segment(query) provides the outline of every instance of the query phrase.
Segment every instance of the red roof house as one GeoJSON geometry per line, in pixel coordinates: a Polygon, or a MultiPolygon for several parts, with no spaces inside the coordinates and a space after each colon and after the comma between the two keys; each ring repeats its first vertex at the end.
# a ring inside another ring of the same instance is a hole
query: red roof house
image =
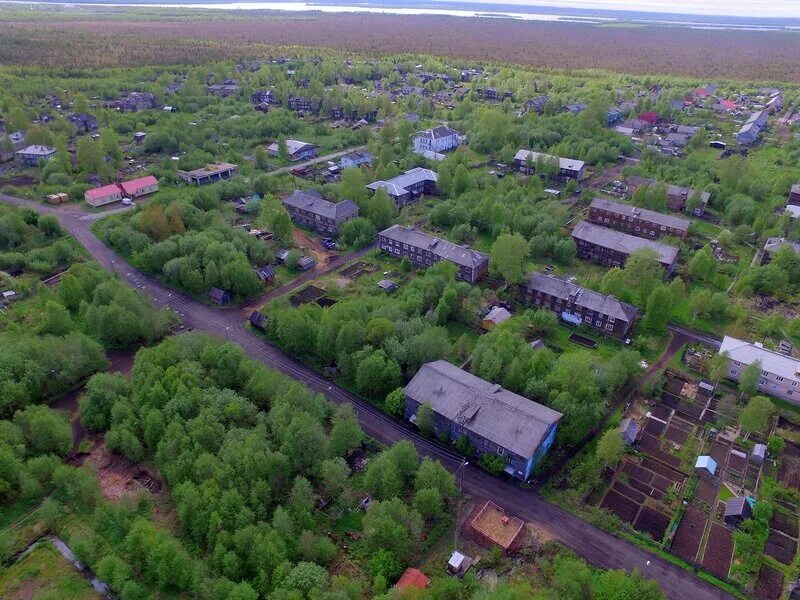
{"type": "Polygon", "coordinates": [[[395,585],[396,588],[401,590],[409,588],[424,589],[428,587],[430,583],[430,579],[419,570],[411,567],[405,571],[395,585]]]}
{"type": "Polygon", "coordinates": [[[738,107],[737,103],[731,100],[727,99],[722,99],[719,103],[722,108],[727,111],[735,111],[738,107]]]}
{"type": "Polygon", "coordinates": [[[121,183],[119,187],[120,187],[125,195],[132,198],[136,198],[144,195],[158,191],[159,187],[158,181],[154,176],[150,175],[121,183]]]}
{"type": "Polygon", "coordinates": [[[120,189],[115,183],[103,186],[85,191],[84,197],[87,203],[92,206],[96,207],[100,206],[121,200],[121,194],[120,189]]]}
{"type": "Polygon", "coordinates": [[[638,118],[640,120],[646,122],[651,125],[655,124],[659,121],[660,117],[658,113],[653,111],[648,111],[650,112],[645,112],[639,115],[638,118]]]}

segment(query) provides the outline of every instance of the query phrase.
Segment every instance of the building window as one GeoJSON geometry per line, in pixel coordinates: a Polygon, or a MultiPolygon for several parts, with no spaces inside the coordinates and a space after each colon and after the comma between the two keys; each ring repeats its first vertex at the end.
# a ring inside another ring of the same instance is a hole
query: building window
{"type": "Polygon", "coordinates": [[[611,331],[612,331],[614,327],[613,324],[607,324],[605,327],[606,330],[611,331]]]}
{"type": "Polygon", "coordinates": [[[730,369],[729,374],[732,376],[736,376],[738,375],[738,371],[739,370],[731,368],[733,369],[730,369]]]}
{"type": "Polygon", "coordinates": [[[777,376],[776,379],[777,381],[781,382],[785,379],[781,376],[777,376]]]}
{"type": "Polygon", "coordinates": [[[766,380],[764,379],[760,379],[759,381],[759,385],[762,386],[766,384],[766,380]]]}
{"type": "Polygon", "coordinates": [[[771,386],[771,390],[775,391],[778,390],[778,384],[772,384],[771,386]]]}
{"type": "Polygon", "coordinates": [[[738,361],[733,361],[733,364],[738,367],[739,366],[742,364],[738,361]]]}
{"type": "Polygon", "coordinates": [[[497,454],[500,456],[504,456],[506,451],[505,450],[504,448],[498,445],[498,447],[497,454]]]}
{"type": "Polygon", "coordinates": [[[762,371],[761,373],[762,377],[767,377],[768,375],[769,374],[765,371],[762,371]]]}

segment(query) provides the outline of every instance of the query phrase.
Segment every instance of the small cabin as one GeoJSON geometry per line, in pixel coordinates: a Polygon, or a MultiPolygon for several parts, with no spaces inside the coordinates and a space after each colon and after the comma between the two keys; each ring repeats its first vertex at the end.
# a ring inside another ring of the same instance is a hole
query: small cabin
{"type": "Polygon", "coordinates": [[[698,456],[695,466],[695,470],[701,477],[710,478],[715,476],[717,468],[717,464],[714,459],[707,455],[698,456]]]}

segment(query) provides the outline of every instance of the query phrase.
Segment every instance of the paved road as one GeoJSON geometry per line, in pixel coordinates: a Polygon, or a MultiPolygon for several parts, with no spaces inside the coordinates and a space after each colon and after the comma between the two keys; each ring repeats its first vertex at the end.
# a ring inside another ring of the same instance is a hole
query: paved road
{"type": "Polygon", "coordinates": [[[288,172],[296,168],[302,168],[341,157],[351,152],[362,150],[366,150],[367,146],[365,145],[349,148],[322,156],[316,157],[310,160],[301,162],[294,163],[288,166],[279,168],[265,173],[268,175],[275,175],[288,172]]]}
{"type": "MultiPolygon", "coordinates": [[[[351,402],[365,433],[388,445],[406,439],[413,441],[421,455],[439,460],[453,472],[461,465],[461,456],[421,436],[407,425],[394,420],[364,400],[329,381],[313,370],[246,329],[239,311],[220,311],[167,288],[153,278],[133,268],[100,241],[90,230],[91,221],[81,220],[79,213],[52,211],[58,214],[61,222],[102,266],[115,272],[130,285],[148,294],[157,306],[172,309],[181,314],[185,325],[217,335],[239,344],[250,356],[308,386],[312,391],[324,394],[331,402],[351,402]]],[[[642,549],[601,530],[511,482],[494,477],[479,469],[468,467],[463,471],[462,490],[473,496],[491,498],[525,520],[535,524],[547,534],[559,540],[593,565],[605,569],[639,569],[647,577],[657,581],[669,598],[684,600],[718,600],[731,598],[729,594],[701,580],[692,574],[642,549]]],[[[40,212],[47,212],[42,205],[0,194],[0,200],[18,206],[28,206],[40,212]]]]}

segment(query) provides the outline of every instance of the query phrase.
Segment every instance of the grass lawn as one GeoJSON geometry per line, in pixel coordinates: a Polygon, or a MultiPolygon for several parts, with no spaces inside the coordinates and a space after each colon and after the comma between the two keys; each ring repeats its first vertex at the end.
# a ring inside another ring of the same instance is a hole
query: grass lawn
{"type": "Polygon", "coordinates": [[[726,502],[731,498],[735,497],[735,494],[724,484],[719,487],[719,500],[726,502]]]}
{"type": "Polygon", "coordinates": [[[9,599],[38,598],[57,598],[61,600],[91,600],[103,598],[100,594],[96,593],[85,579],[58,552],[49,542],[41,542],[30,553],[14,564],[0,573],[0,597],[9,599]]]}

